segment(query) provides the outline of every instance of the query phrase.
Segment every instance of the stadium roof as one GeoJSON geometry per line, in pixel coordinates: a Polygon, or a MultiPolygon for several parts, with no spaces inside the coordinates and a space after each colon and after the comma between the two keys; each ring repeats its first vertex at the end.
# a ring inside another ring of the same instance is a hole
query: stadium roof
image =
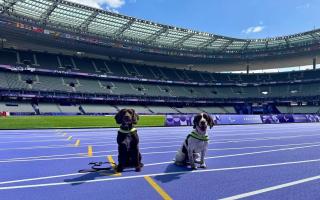
{"type": "Polygon", "coordinates": [[[288,36],[263,39],[239,39],[185,29],[156,23],[122,15],[69,2],[61,0],[0,0],[0,10],[1,14],[5,14],[22,17],[34,20],[44,25],[51,24],[86,33],[100,36],[106,38],[134,42],[145,45],[187,50],[197,50],[205,52],[222,52],[257,51],[262,51],[270,49],[279,48],[284,49],[289,47],[304,46],[308,45],[320,40],[320,30],[316,30],[288,36]]]}

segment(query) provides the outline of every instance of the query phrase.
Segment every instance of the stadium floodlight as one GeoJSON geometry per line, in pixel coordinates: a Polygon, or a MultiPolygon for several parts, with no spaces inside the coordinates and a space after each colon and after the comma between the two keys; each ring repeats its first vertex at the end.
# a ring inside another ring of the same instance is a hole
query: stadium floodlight
{"type": "Polygon", "coordinates": [[[268,95],[270,93],[267,91],[262,91],[261,93],[264,95],[268,95]]]}
{"type": "Polygon", "coordinates": [[[290,92],[293,94],[298,93],[298,90],[291,90],[290,92]]]}

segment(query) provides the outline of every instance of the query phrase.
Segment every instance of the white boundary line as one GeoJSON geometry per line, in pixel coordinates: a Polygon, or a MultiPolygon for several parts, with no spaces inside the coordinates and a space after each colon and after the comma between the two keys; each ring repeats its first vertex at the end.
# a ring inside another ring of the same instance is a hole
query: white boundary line
{"type": "Polygon", "coordinates": [[[237,195],[221,199],[219,200],[235,200],[260,194],[272,191],[277,190],[288,187],[304,183],[320,179],[320,175],[316,176],[315,176],[299,180],[291,182],[266,188],[250,192],[237,195]]]}
{"type": "MultiPolygon", "coordinates": [[[[280,145],[276,145],[256,146],[250,146],[235,148],[219,148],[221,149],[214,148],[210,148],[207,150],[212,151],[222,151],[235,150],[254,149],[281,147],[298,146],[307,145],[320,144],[320,142],[314,142],[312,143],[297,143],[280,145]]],[[[33,159],[48,158],[56,158],[68,156],[75,156],[79,155],[81,156],[85,156],[88,154],[86,153],[75,153],[71,154],[65,154],[47,155],[43,156],[25,157],[14,158],[4,159],[0,160],[0,164],[1,162],[18,161],[22,160],[25,161],[33,161],[33,159]]],[[[140,148],[140,150],[149,149],[157,149],[175,147],[179,147],[182,145],[170,145],[166,146],[148,147],[140,148]]],[[[94,152],[94,154],[107,153],[116,152],[119,150],[113,149],[115,150],[104,151],[100,151],[94,152]]],[[[171,151],[166,151],[162,153],[164,153],[173,152],[171,151]]],[[[144,152],[146,153],[141,153],[144,154],[151,154],[148,152],[144,152]]],[[[173,151],[174,152],[178,151],[176,150],[177,151],[173,151]]]]}
{"type": "MultiPolygon", "coordinates": [[[[220,158],[231,157],[239,156],[250,155],[266,153],[283,151],[299,149],[302,149],[316,147],[320,146],[320,144],[316,144],[318,145],[313,145],[298,147],[287,148],[271,150],[262,151],[252,152],[245,153],[235,154],[224,155],[220,156],[206,157],[206,159],[220,158]]],[[[81,156],[83,157],[75,157],[55,158],[51,158],[35,159],[31,160],[27,159],[14,160],[10,160],[0,161],[0,163],[5,163],[22,162],[41,161],[48,161],[61,160],[80,159],[86,159],[89,157],[85,157],[81,156]]],[[[164,153],[168,153],[177,152],[175,151],[167,151],[165,152],[154,152],[142,153],[143,155],[154,154],[164,153]]],[[[169,162],[165,162],[149,164],[145,164],[144,166],[148,166],[164,164],[171,163],[171,161],[169,162]]],[[[91,158],[99,157],[103,157],[106,155],[102,154],[104,155],[98,155],[90,157],[91,158]]],[[[116,154],[115,154],[111,156],[116,156],[116,154]]]]}
{"type": "MultiPolygon", "coordinates": [[[[278,140],[292,138],[307,137],[320,136],[320,134],[312,134],[310,135],[300,135],[292,136],[276,137],[272,137],[254,138],[250,138],[234,139],[214,140],[213,141],[215,142],[208,142],[211,144],[217,144],[230,143],[249,142],[259,141],[274,140],[278,140]]],[[[37,149],[44,149],[49,148],[47,149],[54,148],[70,148],[75,147],[70,144],[68,145],[62,145],[42,146],[33,146],[29,147],[11,148],[4,148],[0,149],[0,151],[17,150],[25,150],[32,149],[30,150],[37,149]]],[[[110,142],[104,143],[106,142],[101,142],[99,143],[83,143],[82,145],[102,146],[110,145],[113,146],[118,145],[114,142],[110,142]]],[[[163,144],[178,143],[182,143],[182,141],[174,141],[170,142],[155,142],[139,143],[142,144],[163,144]]]]}
{"type": "MultiPolygon", "coordinates": [[[[16,186],[10,186],[0,187],[0,190],[10,190],[14,189],[33,188],[46,187],[53,186],[57,186],[74,184],[83,183],[88,183],[103,182],[119,180],[133,179],[142,178],[145,176],[152,176],[150,177],[161,176],[169,175],[184,174],[200,173],[211,172],[228,171],[232,170],[249,169],[268,167],[278,166],[282,166],[307,163],[320,162],[320,159],[315,159],[313,160],[306,160],[289,162],[277,163],[258,165],[254,165],[235,167],[224,168],[210,169],[199,170],[189,171],[181,171],[177,172],[159,173],[147,174],[132,176],[127,176],[110,178],[106,178],[91,180],[82,181],[60,182],[51,183],[39,184],[24,185],[16,186]]],[[[22,182],[22,180],[16,180],[14,181],[18,181],[22,182]]],[[[40,176],[37,180],[41,180],[40,176]]],[[[54,176],[55,178],[58,176],[54,176]]],[[[47,179],[49,178],[48,176],[47,179]]]]}

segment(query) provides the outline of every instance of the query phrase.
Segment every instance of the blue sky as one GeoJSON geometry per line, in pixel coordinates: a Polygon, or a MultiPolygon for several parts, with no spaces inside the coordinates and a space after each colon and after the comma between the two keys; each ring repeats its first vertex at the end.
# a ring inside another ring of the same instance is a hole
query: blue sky
{"type": "Polygon", "coordinates": [[[240,38],[263,38],[268,37],[281,36],[311,30],[315,28],[320,28],[320,0],[70,0],[93,6],[98,7],[122,14],[161,23],[206,32],[240,38]]]}

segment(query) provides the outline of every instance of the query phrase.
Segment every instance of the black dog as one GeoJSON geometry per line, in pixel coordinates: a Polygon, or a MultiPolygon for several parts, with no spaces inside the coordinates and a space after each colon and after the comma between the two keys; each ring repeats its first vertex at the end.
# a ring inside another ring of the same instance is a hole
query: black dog
{"type": "Polygon", "coordinates": [[[139,120],[139,116],[136,114],[134,109],[122,109],[116,114],[115,119],[117,124],[120,124],[120,128],[118,132],[117,138],[118,148],[118,161],[119,163],[117,167],[117,172],[122,172],[124,168],[129,167],[134,167],[136,172],[140,172],[143,165],[141,162],[141,155],[139,149],[139,139],[136,128],[134,126],[137,122],[139,120]]]}

